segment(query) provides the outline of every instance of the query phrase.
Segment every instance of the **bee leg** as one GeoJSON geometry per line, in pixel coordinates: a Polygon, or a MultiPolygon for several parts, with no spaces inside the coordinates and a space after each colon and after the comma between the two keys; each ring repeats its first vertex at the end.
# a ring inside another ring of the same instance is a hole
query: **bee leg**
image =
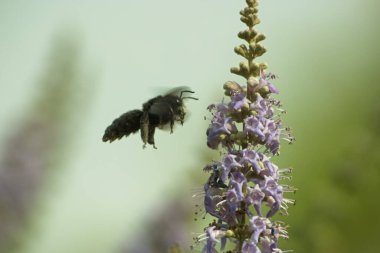
{"type": "Polygon", "coordinates": [[[170,129],[171,129],[170,133],[172,134],[173,132],[174,120],[171,120],[170,123],[170,129]]]}
{"type": "Polygon", "coordinates": [[[141,138],[143,142],[144,143],[143,148],[145,148],[148,141],[149,135],[149,118],[148,113],[143,113],[143,114],[140,119],[140,130],[141,138]]]}
{"type": "Polygon", "coordinates": [[[184,115],[184,113],[180,115],[180,122],[183,127],[184,121],[185,113],[184,115]]]}
{"type": "Polygon", "coordinates": [[[149,126],[148,142],[149,144],[153,145],[153,148],[156,149],[158,148],[155,145],[154,136],[155,130],[155,126],[149,126]]]}

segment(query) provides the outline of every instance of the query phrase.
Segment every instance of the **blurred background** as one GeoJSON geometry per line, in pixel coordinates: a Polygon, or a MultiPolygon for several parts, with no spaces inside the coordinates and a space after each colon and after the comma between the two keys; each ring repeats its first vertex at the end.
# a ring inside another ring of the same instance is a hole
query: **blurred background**
{"type": "MultiPolygon", "coordinates": [[[[0,0],[0,252],[22,253],[111,252],[139,253],[188,251],[196,232],[201,232],[210,215],[203,221],[199,193],[208,176],[201,171],[205,164],[219,157],[219,153],[206,148],[207,105],[223,98],[222,84],[228,80],[243,81],[240,77],[229,74],[229,68],[238,64],[241,59],[233,53],[234,46],[243,43],[235,36],[244,26],[239,20],[239,12],[245,5],[245,1],[215,0],[197,0],[53,1],[0,0]],[[128,110],[139,108],[143,102],[169,88],[182,85],[190,86],[201,100],[186,103],[191,115],[185,124],[176,128],[173,135],[159,130],[156,134],[157,151],[150,147],[144,150],[138,134],[111,144],[100,141],[104,130],[116,117],[128,110]]],[[[290,240],[281,242],[282,249],[292,249],[296,252],[377,252],[380,203],[376,200],[380,187],[380,106],[379,69],[380,63],[379,0],[327,0],[311,1],[299,0],[285,1],[261,0],[260,15],[262,22],[257,28],[268,36],[263,45],[269,50],[262,58],[279,77],[276,86],[282,91],[278,97],[288,112],[284,120],[293,130],[297,140],[295,145],[282,147],[281,156],[274,159],[280,167],[295,167],[292,184],[299,189],[295,196],[288,196],[297,200],[297,205],[289,209],[290,217],[275,217],[289,223],[290,240]]]]}

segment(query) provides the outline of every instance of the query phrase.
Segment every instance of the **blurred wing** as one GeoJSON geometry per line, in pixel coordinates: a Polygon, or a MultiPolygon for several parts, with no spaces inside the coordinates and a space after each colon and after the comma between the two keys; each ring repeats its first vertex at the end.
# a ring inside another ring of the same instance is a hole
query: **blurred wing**
{"type": "Polygon", "coordinates": [[[158,86],[156,85],[150,89],[150,90],[154,91],[153,92],[152,96],[153,95],[161,94],[163,96],[167,95],[171,95],[180,96],[181,91],[186,90],[191,90],[190,87],[186,86],[180,86],[172,88],[174,87],[172,86],[158,86]]]}
{"type": "Polygon", "coordinates": [[[155,126],[157,126],[162,122],[169,122],[172,116],[172,109],[170,102],[166,101],[165,102],[165,98],[161,98],[160,100],[153,103],[149,109],[149,119],[151,123],[155,126]]]}
{"type": "Polygon", "coordinates": [[[161,100],[154,103],[150,106],[149,111],[150,114],[154,114],[158,116],[160,116],[164,114],[170,114],[171,112],[171,105],[169,102],[165,101],[165,98],[162,98],[161,100]]]}
{"type": "MultiPolygon", "coordinates": [[[[170,132],[171,131],[170,124],[166,124],[166,125],[159,126],[158,128],[161,130],[170,132]]],[[[185,121],[186,123],[191,115],[191,113],[187,112],[186,113],[184,119],[184,123],[185,121]]],[[[181,124],[175,124],[174,123],[173,130],[176,129],[177,126],[181,124]]]]}
{"type": "Polygon", "coordinates": [[[187,86],[180,86],[169,90],[165,95],[174,95],[179,97],[181,94],[181,92],[186,91],[191,91],[191,88],[187,86]]]}

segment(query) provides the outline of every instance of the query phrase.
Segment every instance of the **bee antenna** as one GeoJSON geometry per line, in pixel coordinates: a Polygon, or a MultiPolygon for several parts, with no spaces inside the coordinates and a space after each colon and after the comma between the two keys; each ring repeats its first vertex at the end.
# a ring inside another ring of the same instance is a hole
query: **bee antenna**
{"type": "Polygon", "coordinates": [[[199,98],[189,97],[184,97],[181,99],[188,99],[199,100],[199,98]]]}
{"type": "Polygon", "coordinates": [[[184,93],[186,92],[191,93],[196,93],[194,91],[188,90],[183,90],[182,92],[181,90],[180,97],[181,99],[183,94],[184,93]]]}

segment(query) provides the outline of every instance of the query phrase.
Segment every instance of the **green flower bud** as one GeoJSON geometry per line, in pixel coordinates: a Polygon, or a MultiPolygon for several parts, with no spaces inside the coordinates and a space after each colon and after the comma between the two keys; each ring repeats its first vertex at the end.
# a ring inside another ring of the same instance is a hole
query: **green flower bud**
{"type": "Polygon", "coordinates": [[[233,231],[231,230],[227,230],[225,236],[228,237],[235,237],[235,235],[233,231]]]}
{"type": "Polygon", "coordinates": [[[258,34],[255,38],[255,40],[257,43],[261,41],[265,40],[266,36],[263,34],[258,34]]]}
{"type": "Polygon", "coordinates": [[[225,134],[220,134],[219,137],[220,140],[222,140],[226,139],[227,135],[225,134]]]}

